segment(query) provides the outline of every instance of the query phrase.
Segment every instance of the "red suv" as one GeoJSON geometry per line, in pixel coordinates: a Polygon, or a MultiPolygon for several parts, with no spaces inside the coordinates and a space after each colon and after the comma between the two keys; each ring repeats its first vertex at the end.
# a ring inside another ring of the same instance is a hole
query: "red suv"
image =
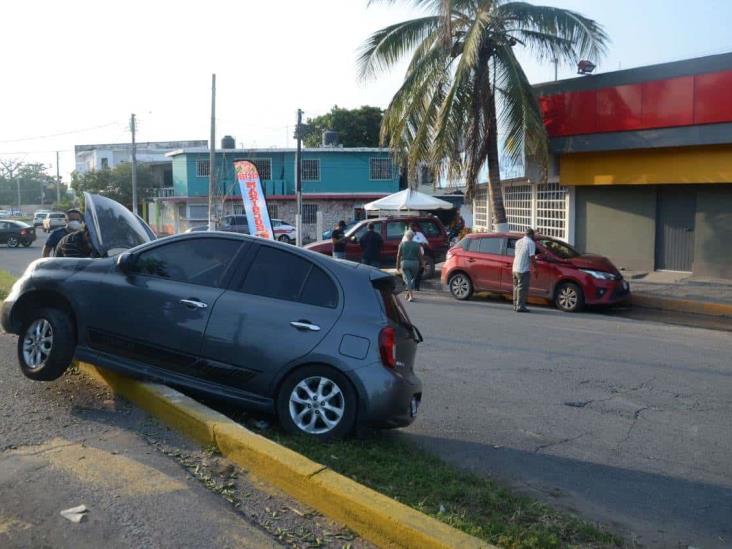
{"type": "MultiPolygon", "coordinates": [[[[615,266],[605,257],[588,254],[581,254],[564,242],[539,235],[536,239],[538,276],[532,272],[529,295],[550,300],[562,311],[573,312],[581,310],[584,305],[609,305],[628,300],[630,296],[629,286],[615,266]]],[[[463,300],[469,299],[474,291],[486,291],[513,294],[512,269],[515,244],[523,235],[515,233],[470,234],[447,252],[447,259],[442,270],[441,281],[456,299],[463,300]]]]}
{"type": "MultiPolygon", "coordinates": [[[[449,247],[449,240],[446,230],[438,218],[430,216],[405,216],[401,217],[372,218],[361,221],[347,230],[346,235],[348,241],[346,249],[346,259],[359,262],[362,256],[362,251],[358,240],[366,233],[368,223],[374,223],[376,232],[380,233],[384,242],[381,254],[381,265],[391,265],[395,263],[398,247],[407,229],[412,223],[416,223],[429,242],[425,250],[425,270],[424,277],[428,278],[434,275],[435,264],[443,261],[449,247]]],[[[328,255],[332,255],[332,241],[319,241],[306,246],[307,249],[328,255]]]]}

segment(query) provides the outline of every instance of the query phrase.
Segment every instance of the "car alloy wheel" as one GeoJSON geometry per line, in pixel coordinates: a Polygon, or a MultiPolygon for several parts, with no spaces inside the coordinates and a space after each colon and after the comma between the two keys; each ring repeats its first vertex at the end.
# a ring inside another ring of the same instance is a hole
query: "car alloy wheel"
{"type": "Polygon", "coordinates": [[[584,304],[584,300],[581,289],[576,284],[568,283],[563,283],[557,290],[555,302],[557,307],[561,310],[567,312],[576,312],[582,309],[584,304]]]}
{"type": "Polygon", "coordinates": [[[345,409],[345,399],[341,388],[332,380],[323,376],[314,376],[303,379],[291,391],[289,401],[289,409],[290,417],[299,430],[311,435],[322,435],[328,433],[337,427],[343,416],[345,409]]]}
{"type": "Polygon", "coordinates": [[[30,370],[37,370],[45,365],[51,353],[53,346],[53,329],[50,323],[43,317],[32,322],[28,327],[23,338],[23,345],[22,350],[25,363],[30,370]]]}
{"type": "Polygon", "coordinates": [[[472,295],[472,284],[468,276],[462,273],[459,273],[452,276],[449,280],[448,285],[451,293],[457,300],[466,300],[472,295]]]}
{"type": "Polygon", "coordinates": [[[7,242],[7,246],[11,248],[17,248],[19,244],[19,240],[18,238],[14,236],[9,236],[7,242]]]}

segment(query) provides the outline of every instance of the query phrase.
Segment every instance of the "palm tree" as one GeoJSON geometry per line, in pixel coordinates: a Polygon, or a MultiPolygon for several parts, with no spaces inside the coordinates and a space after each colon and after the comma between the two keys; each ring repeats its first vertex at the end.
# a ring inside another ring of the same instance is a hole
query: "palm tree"
{"type": "MultiPolygon", "coordinates": [[[[595,59],[604,53],[607,36],[599,24],[573,11],[507,0],[411,0],[415,5],[427,11],[427,15],[389,26],[374,33],[363,44],[359,58],[361,78],[372,77],[392,67],[404,56],[413,51],[402,85],[392,99],[382,121],[381,140],[395,151],[406,155],[411,170],[421,161],[441,168],[449,178],[466,177],[468,199],[473,195],[481,167],[488,162],[489,192],[496,231],[507,229],[499,172],[498,127],[503,131],[506,154],[510,162],[517,162],[525,155],[546,169],[548,158],[548,141],[534,92],[513,50],[517,45],[527,48],[540,59],[555,59],[569,63],[585,58],[595,59]]],[[[369,4],[393,3],[397,0],[369,0],[369,4]]]]}

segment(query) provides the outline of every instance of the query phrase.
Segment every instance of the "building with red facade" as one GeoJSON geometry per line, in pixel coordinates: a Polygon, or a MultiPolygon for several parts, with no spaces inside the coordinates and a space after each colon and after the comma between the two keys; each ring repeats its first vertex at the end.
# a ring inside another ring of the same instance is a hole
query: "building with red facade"
{"type": "MultiPolygon", "coordinates": [[[[728,241],[732,233],[732,53],[569,79],[536,86],[553,156],[551,174],[547,182],[535,183],[530,177],[507,181],[504,189],[510,224],[517,231],[529,225],[569,241],[580,250],[608,255],[617,265],[633,271],[672,270],[713,278],[732,278],[732,248],[728,241]]],[[[477,225],[489,225],[490,214],[485,191],[480,190],[473,207],[477,225]]]]}

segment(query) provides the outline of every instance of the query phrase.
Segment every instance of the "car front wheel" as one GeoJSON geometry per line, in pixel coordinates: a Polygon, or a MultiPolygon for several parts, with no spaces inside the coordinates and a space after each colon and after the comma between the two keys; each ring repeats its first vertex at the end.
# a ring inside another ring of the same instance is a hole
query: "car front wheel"
{"type": "Polygon", "coordinates": [[[343,438],[353,430],[356,417],[356,394],[348,379],[341,373],[329,367],[316,365],[302,368],[289,375],[282,386],[277,399],[277,411],[280,423],[285,430],[294,434],[303,434],[322,440],[330,440],[343,438]]]}
{"type": "Polygon", "coordinates": [[[473,286],[471,281],[467,274],[463,273],[456,273],[449,278],[448,285],[450,292],[457,300],[467,300],[472,296],[473,290],[473,286]]]}
{"type": "Polygon", "coordinates": [[[282,235],[278,237],[279,242],[288,243],[288,245],[291,241],[291,239],[286,235],[282,235]]]}
{"type": "Polygon", "coordinates": [[[555,300],[555,304],[560,311],[569,312],[577,312],[583,309],[584,305],[584,298],[583,293],[580,287],[573,283],[563,283],[556,289],[555,300]]]}
{"type": "Polygon", "coordinates": [[[71,363],[75,349],[75,343],[71,318],[61,310],[55,309],[41,309],[30,314],[24,325],[19,338],[17,348],[19,361],[22,373],[28,378],[38,381],[51,381],[60,377],[67,369],[71,363]]]}
{"type": "Polygon", "coordinates": [[[10,248],[17,248],[20,242],[18,238],[14,236],[9,236],[7,240],[7,246],[10,248]]]}

